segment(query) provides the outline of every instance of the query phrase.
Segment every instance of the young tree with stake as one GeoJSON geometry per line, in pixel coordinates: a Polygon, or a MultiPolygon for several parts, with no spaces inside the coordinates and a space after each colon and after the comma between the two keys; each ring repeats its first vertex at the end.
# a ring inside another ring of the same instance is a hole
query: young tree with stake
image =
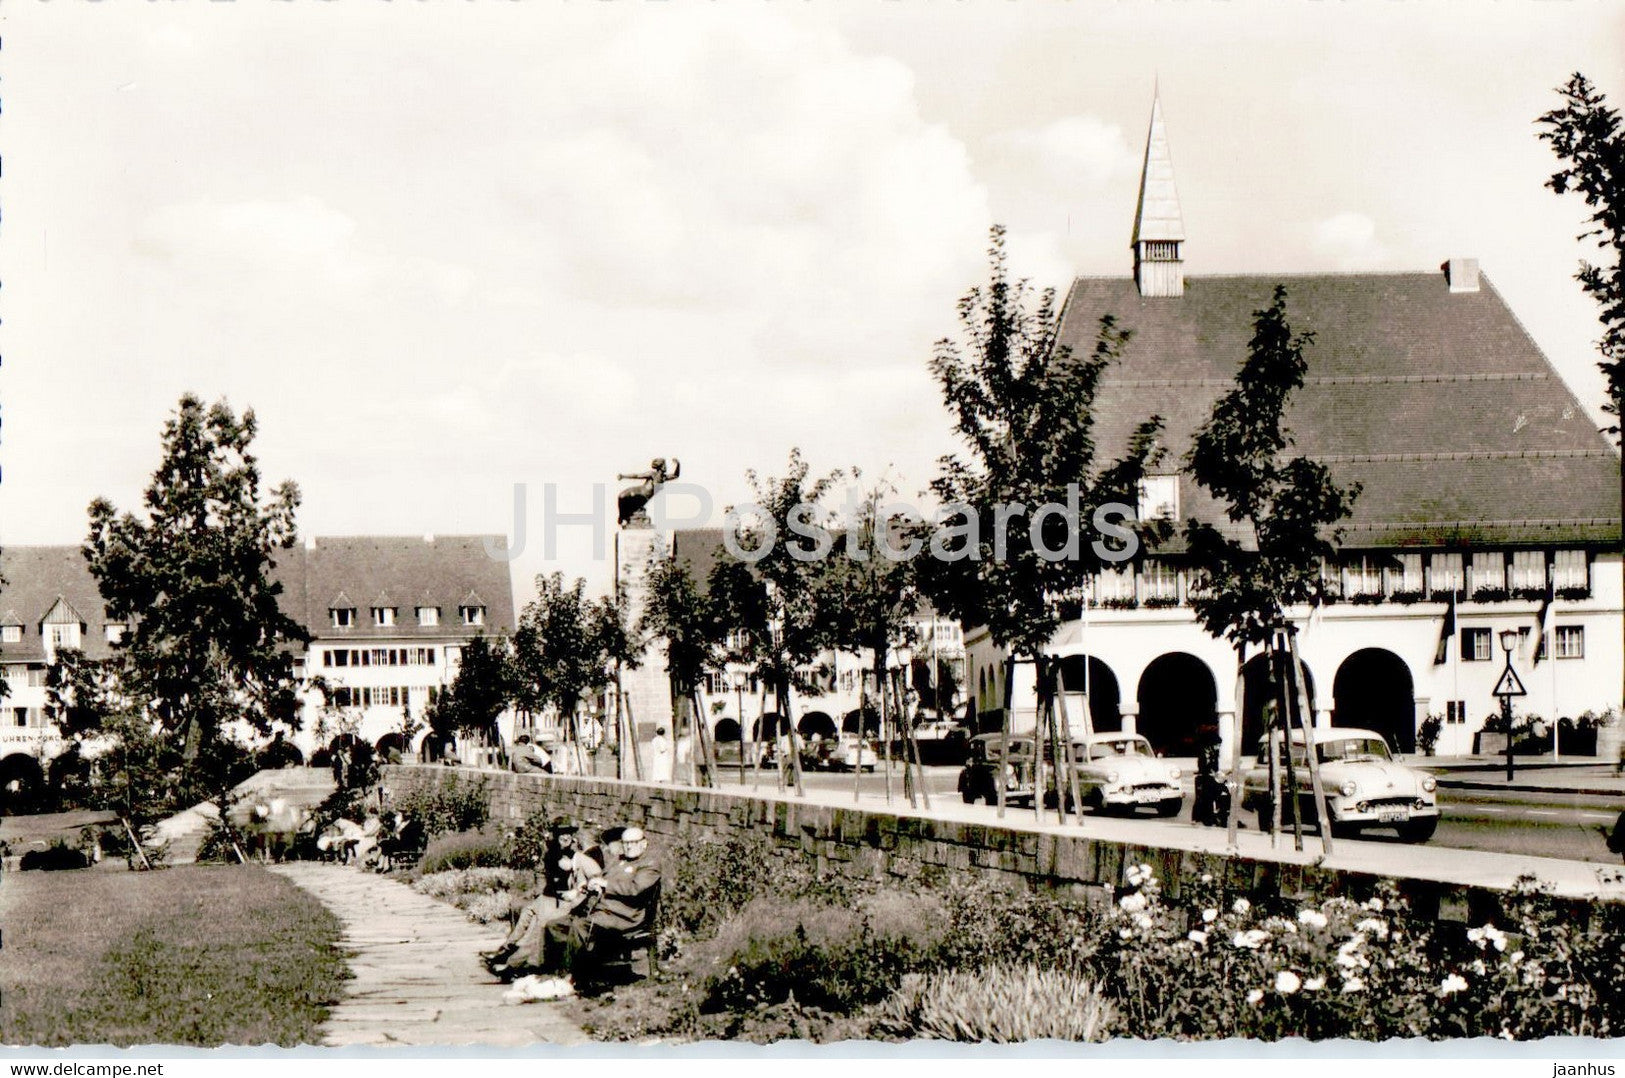
{"type": "MultiPolygon", "coordinates": [[[[945,456],[932,490],[942,504],[969,506],[941,523],[931,538],[931,556],[922,562],[923,582],[938,608],[970,624],[983,624],[1008,656],[1007,672],[1022,660],[1035,665],[1041,735],[1070,755],[1070,735],[1054,728],[1055,670],[1046,653],[1050,640],[1080,599],[1083,576],[1105,564],[1097,545],[1082,540],[1083,522],[1075,514],[1125,500],[1132,507],[1139,484],[1154,457],[1162,420],[1152,416],[1138,427],[1124,456],[1105,469],[1096,464],[1094,403],[1102,377],[1132,336],[1109,314],[1099,320],[1092,350],[1080,356],[1059,340],[1060,319],[1053,289],[1036,294],[1026,280],[1009,280],[1003,228],[992,229],[989,284],[972,289],[959,303],[961,341],[941,340],[930,365],[969,457],[945,456]],[[1035,533],[1022,518],[1013,525],[994,508],[1015,507],[1032,514],[1045,505],[1076,506],[1067,517],[1050,516],[1035,533]]],[[[1007,733],[1012,677],[1007,676],[1007,733]]],[[[998,781],[999,812],[1003,813],[1003,783],[998,781]]]]}
{"type": "MultiPolygon", "coordinates": [[[[1232,389],[1217,400],[1207,421],[1197,433],[1186,460],[1192,477],[1222,503],[1241,536],[1192,519],[1184,529],[1192,562],[1205,578],[1190,600],[1197,618],[1212,635],[1227,637],[1237,650],[1238,671],[1244,666],[1249,648],[1262,648],[1268,659],[1281,721],[1286,724],[1299,696],[1298,662],[1289,607],[1317,603],[1322,597],[1321,564],[1332,555],[1338,534],[1329,529],[1349,514],[1360,487],[1339,488],[1323,465],[1301,456],[1285,456],[1293,440],[1282,419],[1290,395],[1303,385],[1312,333],[1295,334],[1286,316],[1286,288],[1277,285],[1270,307],[1255,312],[1254,333],[1232,389]],[[1284,682],[1279,675],[1277,652],[1288,658],[1284,682]]],[[[1239,700],[1232,749],[1232,782],[1239,771],[1242,711],[1239,700]]],[[[1324,817],[1324,801],[1313,751],[1307,754],[1319,816],[1324,817]]],[[[1233,844],[1237,817],[1233,806],[1228,830],[1233,844]]],[[[1301,847],[1301,826],[1293,796],[1294,822],[1301,847]]]]}

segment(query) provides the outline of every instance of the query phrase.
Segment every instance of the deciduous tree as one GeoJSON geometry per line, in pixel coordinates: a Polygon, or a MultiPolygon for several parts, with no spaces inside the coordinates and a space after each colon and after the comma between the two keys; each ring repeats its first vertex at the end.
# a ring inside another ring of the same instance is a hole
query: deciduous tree
{"type": "MultiPolygon", "coordinates": [[[[1212,635],[1228,638],[1237,651],[1238,667],[1246,661],[1248,648],[1260,648],[1270,655],[1272,680],[1279,636],[1293,632],[1288,608],[1320,602],[1323,592],[1322,563],[1335,552],[1336,523],[1349,515],[1360,487],[1340,488],[1324,465],[1302,456],[1287,455],[1293,439],[1283,420],[1290,394],[1303,386],[1312,333],[1294,333],[1286,314],[1287,289],[1277,285],[1270,307],[1257,311],[1247,356],[1235,377],[1235,386],[1216,401],[1207,422],[1196,434],[1186,460],[1192,477],[1223,505],[1232,527],[1223,530],[1193,518],[1184,527],[1190,558],[1204,579],[1190,599],[1196,618],[1212,635]]],[[[1296,663],[1288,663],[1284,700],[1297,698],[1296,663]]],[[[1232,757],[1239,760],[1241,719],[1238,713],[1232,757]]]]}

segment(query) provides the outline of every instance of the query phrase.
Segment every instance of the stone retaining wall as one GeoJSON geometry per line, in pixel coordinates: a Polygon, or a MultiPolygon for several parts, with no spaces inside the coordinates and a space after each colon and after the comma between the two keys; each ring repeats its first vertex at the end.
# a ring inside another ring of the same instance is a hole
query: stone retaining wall
{"type": "MultiPolygon", "coordinates": [[[[1381,880],[1374,875],[1216,854],[1118,843],[1090,837],[893,813],[866,807],[820,804],[726,788],[710,790],[571,776],[538,775],[414,765],[384,767],[386,785],[397,793],[418,782],[440,782],[451,776],[488,783],[493,822],[511,826],[536,811],[569,816],[601,827],[617,824],[641,826],[657,846],[693,836],[717,840],[766,834],[782,855],[807,857],[819,869],[856,877],[914,879],[927,883],[970,875],[989,887],[1013,891],[1051,887],[1094,898],[1121,884],[1128,866],[1148,862],[1158,872],[1165,893],[1177,897],[1183,882],[1211,873],[1232,894],[1300,896],[1310,900],[1342,894],[1364,899],[1381,880]]],[[[1496,892],[1424,880],[1393,880],[1420,916],[1478,923],[1501,903],[1496,892]]]]}

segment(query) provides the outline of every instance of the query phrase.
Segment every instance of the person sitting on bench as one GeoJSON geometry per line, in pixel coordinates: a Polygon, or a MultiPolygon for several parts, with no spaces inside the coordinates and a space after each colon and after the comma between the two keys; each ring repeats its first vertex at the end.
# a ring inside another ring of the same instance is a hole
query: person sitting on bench
{"type": "Polygon", "coordinates": [[[550,826],[550,838],[540,866],[545,881],[541,895],[523,909],[514,927],[498,949],[483,956],[492,974],[504,977],[541,964],[545,945],[545,928],[549,922],[568,916],[587,896],[587,882],[603,873],[602,853],[580,848],[577,827],[573,822],[558,817],[550,826]]]}
{"type": "Polygon", "coordinates": [[[615,950],[627,937],[648,927],[661,883],[661,869],[653,858],[646,857],[648,842],[641,828],[627,827],[620,837],[621,853],[600,875],[585,882],[590,898],[567,916],[546,925],[545,966],[551,971],[569,975],[573,980],[594,975],[593,955],[615,950]]]}

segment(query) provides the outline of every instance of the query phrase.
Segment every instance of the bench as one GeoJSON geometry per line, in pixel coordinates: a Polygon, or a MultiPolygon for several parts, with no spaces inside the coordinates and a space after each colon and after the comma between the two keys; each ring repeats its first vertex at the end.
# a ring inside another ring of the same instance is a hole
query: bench
{"type": "Polygon", "coordinates": [[[658,943],[661,884],[657,883],[651,890],[643,922],[636,928],[618,932],[594,932],[590,950],[594,970],[606,981],[611,979],[629,981],[639,979],[635,966],[639,955],[645,956],[646,972],[643,976],[654,977],[659,971],[658,943]]]}

